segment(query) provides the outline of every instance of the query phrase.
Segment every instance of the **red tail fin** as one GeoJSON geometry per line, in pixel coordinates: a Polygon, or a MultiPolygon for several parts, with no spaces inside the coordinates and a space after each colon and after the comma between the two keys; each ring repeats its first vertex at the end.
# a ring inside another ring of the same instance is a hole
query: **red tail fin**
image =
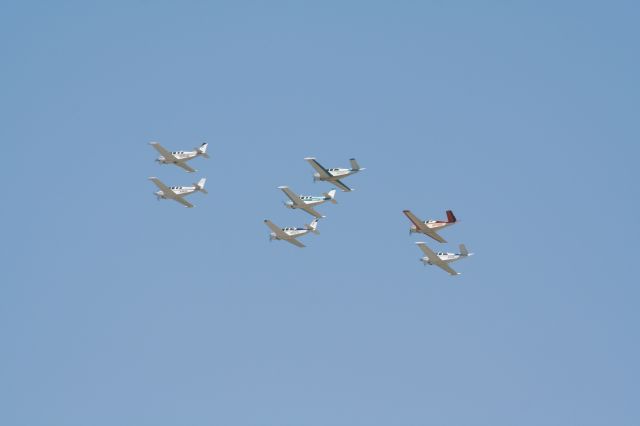
{"type": "Polygon", "coordinates": [[[455,216],[451,210],[448,210],[446,211],[448,223],[455,223],[457,220],[455,216]]]}

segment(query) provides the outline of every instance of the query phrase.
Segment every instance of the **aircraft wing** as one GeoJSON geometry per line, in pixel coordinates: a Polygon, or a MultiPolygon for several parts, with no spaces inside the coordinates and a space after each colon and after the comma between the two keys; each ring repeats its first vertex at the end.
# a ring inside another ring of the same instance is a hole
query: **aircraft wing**
{"type": "Polygon", "coordinates": [[[445,262],[438,257],[436,253],[426,246],[426,244],[422,242],[419,242],[415,244],[419,245],[418,246],[433,265],[437,266],[449,273],[451,275],[458,275],[458,273],[454,270],[445,262]]]}
{"type": "Polygon", "coordinates": [[[148,178],[161,190],[166,198],[174,200],[190,208],[195,206],[194,205],[185,200],[182,196],[177,195],[173,190],[168,187],[161,181],[155,177],[148,178]]]}
{"type": "Polygon", "coordinates": [[[282,190],[293,203],[296,207],[301,207],[306,204],[299,198],[299,196],[286,186],[277,187],[282,190]]]}
{"type": "Polygon", "coordinates": [[[295,238],[291,238],[289,239],[285,239],[284,241],[288,242],[298,247],[303,248],[306,246],[300,242],[296,239],[295,238]]]}
{"type": "Polygon", "coordinates": [[[290,238],[288,234],[287,234],[281,229],[272,222],[269,220],[264,220],[264,223],[275,233],[277,237],[283,240],[290,238]]]}
{"type": "Polygon", "coordinates": [[[317,218],[321,218],[326,217],[319,213],[312,207],[308,205],[304,204],[304,205],[299,206],[299,208],[316,217],[317,218]]]}
{"type": "Polygon", "coordinates": [[[305,246],[294,238],[291,237],[287,234],[281,229],[269,220],[264,220],[264,222],[275,234],[278,238],[282,240],[290,243],[299,247],[304,248],[305,246]]]}
{"type": "Polygon", "coordinates": [[[344,192],[350,192],[353,190],[347,186],[339,180],[331,180],[327,182],[329,182],[333,184],[344,192]]]}
{"type": "Polygon", "coordinates": [[[436,263],[434,264],[447,272],[451,275],[459,275],[459,273],[452,269],[446,262],[442,261],[440,262],[442,263],[436,263]]]}
{"type": "Polygon", "coordinates": [[[161,181],[158,178],[154,177],[150,177],[149,180],[151,180],[159,189],[163,191],[163,192],[166,197],[170,197],[175,196],[175,193],[161,181]]]}
{"type": "Polygon", "coordinates": [[[304,160],[308,161],[311,166],[319,173],[320,177],[327,178],[329,178],[333,176],[319,163],[318,163],[314,157],[308,157],[304,160]]]}
{"type": "Polygon", "coordinates": [[[417,230],[428,236],[441,243],[446,243],[446,241],[438,234],[427,226],[410,211],[405,209],[403,212],[414,225],[416,226],[417,230]]]}
{"type": "Polygon", "coordinates": [[[194,207],[194,205],[184,199],[183,196],[175,195],[172,199],[184,205],[185,207],[190,208],[194,207]]]}
{"type": "Polygon", "coordinates": [[[173,163],[177,166],[182,168],[188,172],[191,173],[196,172],[196,169],[193,168],[188,165],[183,161],[180,161],[173,163]]]}
{"type": "Polygon", "coordinates": [[[325,217],[317,212],[317,211],[300,199],[298,195],[286,186],[277,187],[282,190],[293,203],[295,207],[301,209],[318,218],[325,217]]]}
{"type": "Polygon", "coordinates": [[[150,145],[151,145],[163,156],[165,160],[170,161],[177,161],[177,159],[171,152],[167,150],[161,145],[157,142],[151,142],[150,145]]]}

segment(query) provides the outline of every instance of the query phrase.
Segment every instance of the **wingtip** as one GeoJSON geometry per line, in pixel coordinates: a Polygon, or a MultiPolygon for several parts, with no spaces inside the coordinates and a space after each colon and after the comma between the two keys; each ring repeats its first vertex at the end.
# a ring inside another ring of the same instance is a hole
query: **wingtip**
{"type": "Polygon", "coordinates": [[[306,157],[303,159],[308,160],[314,160],[317,158],[315,157],[306,157]]]}
{"type": "Polygon", "coordinates": [[[153,180],[158,178],[156,177],[151,176],[153,177],[148,177],[148,180],[153,180]]]}
{"type": "Polygon", "coordinates": [[[279,186],[276,188],[281,189],[288,189],[288,186],[279,186]]]}

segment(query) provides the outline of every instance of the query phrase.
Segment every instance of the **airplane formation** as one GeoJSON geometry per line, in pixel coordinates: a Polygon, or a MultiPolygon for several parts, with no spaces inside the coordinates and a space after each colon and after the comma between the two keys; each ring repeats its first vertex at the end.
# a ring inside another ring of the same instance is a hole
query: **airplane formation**
{"type": "MultiPolygon", "coordinates": [[[[457,275],[461,274],[451,268],[448,264],[466,257],[473,255],[473,253],[469,253],[464,244],[459,244],[460,253],[434,252],[423,242],[416,242],[416,245],[422,250],[424,257],[420,258],[424,265],[433,265],[442,269],[452,275],[457,275]]],[[[411,222],[409,233],[421,233],[441,243],[447,243],[436,231],[457,223],[457,219],[451,210],[446,211],[447,221],[435,220],[430,220],[422,221],[409,210],[404,210],[403,212],[411,222]]]]}
{"type": "MultiPolygon", "coordinates": [[[[304,211],[314,217],[313,221],[309,224],[302,227],[293,227],[281,228],[266,218],[263,222],[271,229],[269,241],[276,240],[284,241],[301,248],[306,246],[297,239],[310,233],[319,234],[317,227],[319,219],[327,217],[318,212],[314,207],[329,202],[337,204],[335,198],[336,190],[334,189],[319,196],[303,195],[299,195],[292,190],[287,186],[279,186],[278,188],[290,199],[284,203],[285,207],[304,211]]],[[[351,168],[334,168],[326,169],[313,157],[308,157],[304,159],[309,162],[316,171],[313,176],[314,182],[319,181],[324,181],[333,184],[344,192],[350,192],[353,190],[339,180],[365,169],[360,167],[354,158],[350,159],[351,168]]]]}
{"type": "MultiPolygon", "coordinates": [[[[319,235],[318,226],[319,220],[326,217],[317,211],[316,207],[328,202],[338,204],[335,198],[336,192],[335,188],[319,196],[305,195],[299,195],[286,185],[277,187],[287,196],[288,200],[284,202],[284,206],[289,209],[302,211],[314,217],[310,223],[300,227],[289,227],[281,228],[268,219],[263,220],[270,231],[269,236],[270,241],[276,240],[285,241],[302,249],[306,246],[297,239],[311,233],[319,235]]],[[[327,182],[344,192],[350,192],[354,190],[343,183],[342,180],[365,169],[359,166],[355,158],[350,159],[351,168],[325,168],[313,157],[303,158],[314,168],[313,181],[327,182]]],[[[450,209],[446,211],[447,220],[421,220],[409,210],[403,210],[403,214],[408,218],[411,223],[408,234],[421,233],[440,243],[448,242],[437,233],[458,222],[454,214],[450,209]]],[[[159,164],[174,164],[189,173],[197,172],[187,162],[201,156],[208,159],[207,148],[208,144],[204,142],[201,146],[189,151],[169,151],[157,142],[149,143],[160,155],[156,160],[159,164]]],[[[448,264],[473,255],[464,244],[459,244],[459,253],[439,252],[434,252],[423,242],[415,242],[424,255],[419,260],[425,265],[433,265],[442,269],[451,275],[460,275],[448,264]]],[[[208,193],[205,188],[206,178],[202,178],[191,186],[168,186],[156,177],[148,177],[157,186],[158,190],[154,192],[158,200],[165,199],[171,199],[190,209],[195,206],[183,198],[195,192],[208,193]]]]}
{"type": "MultiPolygon", "coordinates": [[[[159,164],[173,164],[181,168],[190,173],[198,171],[189,166],[186,162],[200,156],[208,159],[207,149],[208,143],[203,143],[200,147],[195,148],[191,151],[169,151],[157,142],[150,142],[150,145],[154,148],[161,154],[156,160],[159,164]]],[[[183,198],[195,192],[200,192],[208,194],[204,187],[206,182],[206,178],[202,178],[191,186],[167,186],[161,180],[156,177],[149,177],[150,180],[160,189],[154,193],[158,200],[165,199],[171,199],[183,205],[189,209],[195,206],[183,198]]]]}

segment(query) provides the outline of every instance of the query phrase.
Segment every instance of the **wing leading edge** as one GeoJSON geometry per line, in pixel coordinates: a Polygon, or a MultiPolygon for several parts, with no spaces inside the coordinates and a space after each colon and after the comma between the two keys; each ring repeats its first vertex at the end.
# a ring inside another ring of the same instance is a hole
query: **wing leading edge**
{"type": "Polygon", "coordinates": [[[318,218],[322,218],[325,217],[317,212],[317,211],[300,199],[299,195],[294,192],[286,186],[277,187],[282,190],[292,202],[295,208],[301,209],[314,216],[318,218]]]}
{"type": "Polygon", "coordinates": [[[417,242],[416,244],[423,252],[432,264],[439,267],[447,272],[451,275],[459,275],[459,273],[454,270],[445,262],[438,257],[436,253],[426,246],[425,242],[417,242]]]}
{"type": "Polygon", "coordinates": [[[325,178],[329,178],[333,176],[314,158],[316,157],[306,157],[305,160],[308,161],[311,166],[319,173],[320,177],[325,178]]]}
{"type": "Polygon", "coordinates": [[[177,195],[173,190],[168,187],[161,181],[155,177],[148,178],[162,191],[165,198],[171,199],[176,201],[182,204],[186,207],[191,208],[195,206],[184,199],[183,196],[177,195]]]}
{"type": "Polygon", "coordinates": [[[426,235],[441,243],[446,243],[446,241],[438,234],[427,226],[409,210],[404,210],[403,212],[411,222],[415,225],[417,230],[426,235]]]}
{"type": "Polygon", "coordinates": [[[279,239],[290,243],[296,246],[303,248],[306,246],[301,243],[296,239],[290,236],[283,231],[271,221],[267,219],[263,221],[275,234],[279,239]]]}
{"type": "Polygon", "coordinates": [[[150,145],[154,147],[164,158],[167,161],[177,161],[177,158],[169,151],[163,147],[160,143],[156,142],[151,142],[150,145]]]}

